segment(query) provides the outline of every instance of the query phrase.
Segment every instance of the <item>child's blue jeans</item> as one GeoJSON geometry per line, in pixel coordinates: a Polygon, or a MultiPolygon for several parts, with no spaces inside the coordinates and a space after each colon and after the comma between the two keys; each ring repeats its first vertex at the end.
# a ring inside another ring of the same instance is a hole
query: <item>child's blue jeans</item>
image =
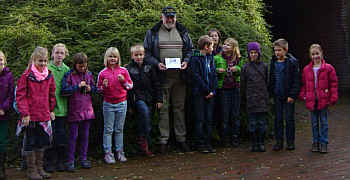
{"type": "Polygon", "coordinates": [[[123,151],[123,132],[126,114],[127,106],[127,101],[125,101],[115,104],[108,103],[104,101],[103,104],[104,127],[103,138],[103,145],[104,151],[105,153],[112,152],[112,135],[114,131],[114,137],[115,151],[123,151]]]}
{"type": "Polygon", "coordinates": [[[326,107],[325,109],[319,110],[315,109],[314,111],[311,111],[311,120],[312,126],[313,142],[315,143],[328,144],[328,108],[326,107]]]}
{"type": "Polygon", "coordinates": [[[150,123],[151,119],[151,115],[150,110],[147,104],[142,100],[137,100],[135,104],[136,113],[137,113],[139,132],[139,136],[143,136],[148,137],[151,129],[150,123]]]}
{"type": "Polygon", "coordinates": [[[214,97],[213,97],[209,99],[205,99],[205,97],[201,95],[194,95],[193,98],[194,102],[195,124],[195,132],[196,146],[198,147],[211,145],[212,125],[213,115],[213,111],[214,97]]]}
{"type": "Polygon", "coordinates": [[[284,132],[284,120],[286,123],[286,136],[287,144],[294,144],[295,136],[295,124],[294,115],[295,107],[295,103],[288,103],[286,98],[282,98],[276,97],[274,98],[275,108],[275,124],[274,128],[275,138],[277,142],[283,142],[284,132]]]}

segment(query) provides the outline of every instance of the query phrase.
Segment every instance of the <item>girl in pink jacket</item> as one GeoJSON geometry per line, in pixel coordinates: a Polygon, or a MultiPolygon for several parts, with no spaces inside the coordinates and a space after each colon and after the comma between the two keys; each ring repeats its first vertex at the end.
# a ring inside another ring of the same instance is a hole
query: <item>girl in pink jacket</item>
{"type": "Polygon", "coordinates": [[[302,85],[300,95],[300,99],[305,100],[306,107],[311,111],[312,132],[313,136],[313,142],[311,151],[316,152],[327,153],[328,135],[328,106],[335,104],[338,98],[338,82],[336,72],[333,66],[325,62],[323,55],[323,51],[320,45],[316,44],[311,45],[309,50],[310,56],[312,60],[303,70],[302,79],[302,85]]]}
{"type": "Polygon", "coordinates": [[[120,66],[121,62],[120,54],[117,48],[113,47],[107,48],[104,58],[104,63],[106,67],[99,73],[98,78],[98,88],[102,93],[104,97],[103,108],[104,123],[103,142],[103,146],[105,154],[104,160],[108,164],[115,164],[115,158],[119,160],[121,162],[127,161],[124,154],[123,149],[123,131],[126,114],[127,106],[127,91],[133,88],[133,83],[126,68],[120,66]],[[116,157],[114,157],[112,150],[112,135],[114,131],[114,143],[115,147],[116,157]]]}

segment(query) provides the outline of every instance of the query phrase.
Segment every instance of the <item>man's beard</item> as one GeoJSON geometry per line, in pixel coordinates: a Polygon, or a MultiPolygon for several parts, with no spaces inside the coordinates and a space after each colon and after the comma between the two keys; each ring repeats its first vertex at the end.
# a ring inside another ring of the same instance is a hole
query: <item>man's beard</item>
{"type": "Polygon", "coordinates": [[[164,25],[167,29],[171,29],[175,27],[175,23],[165,23],[164,25]]]}

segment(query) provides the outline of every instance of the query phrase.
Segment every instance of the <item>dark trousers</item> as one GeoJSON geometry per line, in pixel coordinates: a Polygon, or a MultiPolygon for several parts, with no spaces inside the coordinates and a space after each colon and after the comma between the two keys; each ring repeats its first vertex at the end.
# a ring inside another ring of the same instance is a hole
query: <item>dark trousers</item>
{"type": "Polygon", "coordinates": [[[79,138],[79,142],[78,144],[80,145],[78,150],[79,154],[79,160],[87,160],[88,144],[89,137],[90,121],[92,120],[83,120],[85,121],[74,122],[70,122],[69,125],[70,136],[69,141],[69,145],[67,154],[68,158],[68,162],[74,162],[75,158],[74,159],[75,156],[76,144],[79,138]]]}
{"type": "Polygon", "coordinates": [[[66,154],[67,138],[65,129],[65,125],[66,117],[57,117],[56,115],[56,119],[54,121],[50,121],[52,122],[52,127],[53,139],[50,148],[46,149],[45,154],[46,163],[52,165],[56,163],[56,161],[63,161],[66,159],[65,154],[66,154]]]}
{"type": "Polygon", "coordinates": [[[266,112],[258,112],[256,113],[250,113],[249,116],[250,123],[249,124],[249,132],[257,134],[257,133],[264,134],[265,134],[267,128],[266,117],[266,112]]]}
{"type": "Polygon", "coordinates": [[[197,147],[202,146],[211,146],[212,122],[213,116],[213,109],[214,97],[213,97],[209,99],[205,99],[205,97],[200,95],[194,95],[193,98],[194,109],[195,117],[195,135],[196,145],[197,147]]]}
{"type": "Polygon", "coordinates": [[[286,136],[287,144],[294,144],[295,134],[295,124],[294,115],[295,107],[295,103],[287,103],[287,98],[282,98],[276,97],[274,98],[275,108],[275,121],[274,128],[275,138],[277,142],[283,142],[284,138],[284,120],[286,124],[286,136]]]}
{"type": "Polygon", "coordinates": [[[8,125],[8,120],[1,120],[0,123],[0,152],[7,152],[7,147],[8,125]]]}
{"type": "Polygon", "coordinates": [[[231,135],[231,139],[238,139],[240,135],[240,121],[239,117],[240,109],[240,89],[238,88],[233,88],[231,89],[225,89],[221,90],[219,96],[218,95],[219,100],[220,114],[222,119],[221,126],[221,134],[222,138],[224,138],[229,139],[231,135]]]}

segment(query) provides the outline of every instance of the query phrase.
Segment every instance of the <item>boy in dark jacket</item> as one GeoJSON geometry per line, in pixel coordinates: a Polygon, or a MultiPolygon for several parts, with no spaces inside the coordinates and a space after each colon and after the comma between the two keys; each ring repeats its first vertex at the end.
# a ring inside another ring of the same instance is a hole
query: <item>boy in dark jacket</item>
{"type": "Polygon", "coordinates": [[[288,50],[288,42],[284,39],[278,39],[273,43],[275,56],[273,56],[271,61],[270,68],[270,72],[269,91],[274,98],[275,114],[275,128],[274,126],[276,143],[273,147],[273,150],[278,151],[283,149],[284,138],[284,124],[283,126],[284,117],[285,115],[286,126],[286,130],[287,150],[295,150],[294,138],[295,140],[295,122],[294,117],[295,105],[295,101],[298,96],[300,87],[300,73],[298,60],[291,55],[292,54],[287,54],[288,50]]]}
{"type": "Polygon", "coordinates": [[[147,140],[148,140],[151,127],[150,128],[151,114],[150,107],[155,103],[158,109],[162,106],[163,98],[159,79],[157,75],[156,70],[151,64],[144,62],[145,50],[142,45],[136,45],[131,47],[131,54],[132,62],[126,66],[127,68],[134,85],[133,89],[128,94],[130,103],[137,113],[139,125],[139,132],[138,143],[143,154],[149,156],[153,155],[151,151],[149,151],[148,144],[147,140]]]}
{"type": "Polygon", "coordinates": [[[214,61],[212,53],[213,49],[213,43],[211,38],[207,35],[201,36],[198,42],[198,46],[200,50],[194,51],[193,55],[190,60],[190,65],[192,76],[193,83],[192,86],[192,93],[194,105],[195,121],[195,136],[197,150],[203,153],[212,153],[216,151],[213,149],[210,141],[212,132],[212,121],[214,97],[215,93],[215,89],[217,89],[217,83],[216,70],[214,61]]]}

